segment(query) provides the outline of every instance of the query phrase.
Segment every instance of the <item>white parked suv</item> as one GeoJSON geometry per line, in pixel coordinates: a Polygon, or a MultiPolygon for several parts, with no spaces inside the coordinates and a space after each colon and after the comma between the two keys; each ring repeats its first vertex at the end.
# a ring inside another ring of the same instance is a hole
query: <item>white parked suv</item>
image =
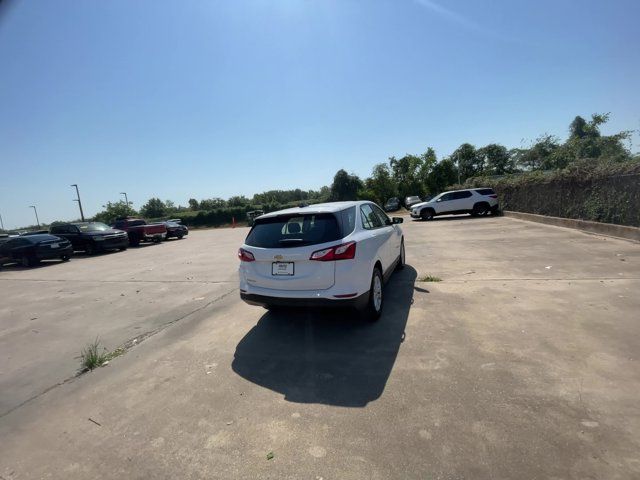
{"type": "Polygon", "coordinates": [[[270,213],[258,217],[238,253],[239,258],[240,296],[246,303],[271,308],[281,306],[304,306],[355,307],[372,321],[380,316],[383,306],[383,284],[395,269],[404,267],[405,257],[403,233],[399,225],[403,218],[389,218],[379,206],[367,201],[350,201],[319,204],[288,209],[270,213]]]}
{"type": "Polygon", "coordinates": [[[489,213],[496,213],[499,209],[498,198],[492,188],[477,188],[445,192],[438,195],[426,202],[419,203],[411,207],[411,218],[420,218],[424,220],[429,220],[438,215],[463,214],[467,213],[477,216],[485,215],[489,213]]]}

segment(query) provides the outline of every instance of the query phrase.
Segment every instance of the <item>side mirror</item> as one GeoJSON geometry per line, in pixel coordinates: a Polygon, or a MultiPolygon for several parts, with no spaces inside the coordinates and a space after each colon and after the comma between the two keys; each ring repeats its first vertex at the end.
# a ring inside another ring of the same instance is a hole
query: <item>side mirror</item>
{"type": "Polygon", "coordinates": [[[437,202],[441,202],[442,200],[442,198],[440,198],[435,201],[437,202]]]}
{"type": "Polygon", "coordinates": [[[392,217],[392,224],[398,224],[403,223],[403,218],[401,217],[392,217]]]}

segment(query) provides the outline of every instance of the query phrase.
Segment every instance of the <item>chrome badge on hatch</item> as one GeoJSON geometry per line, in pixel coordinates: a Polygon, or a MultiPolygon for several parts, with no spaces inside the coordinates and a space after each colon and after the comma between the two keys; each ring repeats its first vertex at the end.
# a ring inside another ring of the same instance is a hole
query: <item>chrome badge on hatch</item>
{"type": "Polygon", "coordinates": [[[274,258],[274,260],[283,260],[284,257],[281,255],[275,255],[274,258]]]}

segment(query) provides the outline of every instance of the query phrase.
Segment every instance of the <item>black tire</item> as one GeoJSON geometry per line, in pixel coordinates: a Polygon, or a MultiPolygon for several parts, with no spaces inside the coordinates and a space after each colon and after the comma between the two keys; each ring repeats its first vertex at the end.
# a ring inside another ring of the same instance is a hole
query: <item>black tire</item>
{"type": "Polygon", "coordinates": [[[373,271],[372,276],[371,283],[367,305],[362,311],[361,314],[364,319],[371,322],[375,322],[380,318],[384,304],[383,287],[383,278],[380,270],[377,266],[373,271]]]}
{"type": "Polygon", "coordinates": [[[128,247],[119,247],[119,251],[126,251],[128,247]]]}
{"type": "Polygon", "coordinates": [[[87,255],[93,255],[96,251],[95,246],[91,243],[90,242],[85,245],[84,250],[87,255]]]}
{"type": "Polygon", "coordinates": [[[420,215],[422,220],[427,221],[429,221],[433,219],[435,215],[434,216],[435,212],[431,209],[429,208],[422,210],[420,215]]]}
{"type": "Polygon", "coordinates": [[[404,269],[405,265],[405,251],[404,240],[402,240],[401,243],[401,250],[396,267],[397,270],[401,270],[404,269]]]}
{"type": "Polygon", "coordinates": [[[177,235],[177,239],[180,240],[182,239],[184,235],[182,233],[178,233],[177,235]]]}
{"type": "Polygon", "coordinates": [[[70,256],[68,255],[63,255],[60,257],[63,262],[68,262],[70,260],[70,256]]]}
{"type": "Polygon", "coordinates": [[[473,206],[472,216],[482,216],[487,215],[490,209],[487,203],[478,203],[473,206]]]}

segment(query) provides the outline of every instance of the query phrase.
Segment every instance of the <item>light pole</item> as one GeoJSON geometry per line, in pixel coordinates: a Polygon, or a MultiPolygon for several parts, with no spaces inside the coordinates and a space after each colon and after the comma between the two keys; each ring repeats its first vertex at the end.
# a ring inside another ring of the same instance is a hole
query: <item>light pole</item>
{"type": "Polygon", "coordinates": [[[37,226],[40,227],[40,225],[37,212],[36,206],[32,206],[34,205],[31,206],[29,207],[34,209],[35,217],[36,215],[37,226]]]}
{"type": "Polygon", "coordinates": [[[120,192],[121,195],[124,195],[127,208],[128,206],[129,208],[129,203],[128,199],[127,194],[126,192],[120,192]]]}
{"type": "Polygon", "coordinates": [[[81,215],[81,219],[83,223],[85,220],[82,207],[79,191],[78,186],[77,184],[73,184],[70,186],[75,187],[77,195],[77,199],[73,200],[77,202],[78,202],[79,207],[81,215]]]}
{"type": "Polygon", "coordinates": [[[3,220],[1,214],[0,215],[0,229],[4,231],[4,227],[3,220]]]}
{"type": "Polygon", "coordinates": [[[458,184],[459,186],[461,182],[460,175],[460,154],[458,151],[457,157],[457,161],[458,179],[458,184]]]}

